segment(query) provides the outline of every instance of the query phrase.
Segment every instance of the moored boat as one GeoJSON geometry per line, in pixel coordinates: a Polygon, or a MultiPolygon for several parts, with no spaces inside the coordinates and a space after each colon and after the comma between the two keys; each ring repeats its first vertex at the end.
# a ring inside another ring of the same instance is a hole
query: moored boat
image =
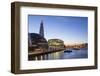
{"type": "Polygon", "coordinates": [[[73,51],[71,50],[65,50],[64,52],[65,52],[69,53],[73,51]]]}

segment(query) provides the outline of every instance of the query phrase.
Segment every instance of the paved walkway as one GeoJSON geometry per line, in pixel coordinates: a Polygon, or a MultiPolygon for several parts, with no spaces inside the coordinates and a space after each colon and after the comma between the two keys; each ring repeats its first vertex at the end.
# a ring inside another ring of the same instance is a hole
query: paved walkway
{"type": "Polygon", "coordinates": [[[37,55],[41,55],[45,54],[52,53],[60,51],[65,50],[64,48],[62,49],[51,49],[53,50],[49,49],[46,51],[36,51],[28,53],[28,55],[35,55],[33,56],[37,55]]]}

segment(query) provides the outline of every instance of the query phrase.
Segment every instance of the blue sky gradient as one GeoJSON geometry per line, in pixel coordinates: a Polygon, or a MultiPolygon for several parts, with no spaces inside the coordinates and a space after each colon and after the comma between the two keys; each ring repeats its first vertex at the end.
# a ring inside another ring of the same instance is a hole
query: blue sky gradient
{"type": "Polygon", "coordinates": [[[28,17],[28,21],[29,33],[39,33],[40,26],[41,20],[43,20],[44,28],[44,32],[45,38],[48,39],[46,40],[55,38],[63,40],[65,44],[79,43],[88,42],[88,17],[77,17],[71,16],[73,17],[69,16],[50,16],[34,15],[29,15],[28,17]]]}

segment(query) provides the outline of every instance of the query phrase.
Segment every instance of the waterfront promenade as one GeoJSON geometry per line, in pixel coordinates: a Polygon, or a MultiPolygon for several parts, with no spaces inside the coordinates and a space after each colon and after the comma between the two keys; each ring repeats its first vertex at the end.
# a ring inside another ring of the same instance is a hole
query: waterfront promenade
{"type": "Polygon", "coordinates": [[[36,52],[32,51],[34,52],[29,52],[28,55],[30,56],[31,55],[35,56],[39,55],[48,54],[61,51],[66,49],[64,48],[51,48],[53,49],[50,48],[46,51],[43,50],[39,51],[34,51],[36,52]]]}

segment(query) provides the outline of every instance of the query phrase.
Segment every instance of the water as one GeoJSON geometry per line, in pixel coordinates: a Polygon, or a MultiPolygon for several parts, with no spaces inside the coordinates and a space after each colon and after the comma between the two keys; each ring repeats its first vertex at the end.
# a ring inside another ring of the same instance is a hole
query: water
{"type": "Polygon", "coordinates": [[[71,50],[71,52],[63,52],[66,50],[59,51],[61,52],[56,52],[52,53],[39,56],[34,59],[37,60],[50,60],[63,59],[75,59],[84,58],[88,58],[88,49],[86,48],[82,48],[84,49],[76,50],[71,50]],[[40,57],[39,58],[39,59],[36,58],[40,57]]]}
{"type": "MultiPolygon", "coordinates": [[[[85,47],[84,49],[76,50],[70,50],[73,52],[63,52],[66,50],[63,50],[59,52],[48,54],[47,60],[48,58],[48,60],[59,59],[68,59],[81,58],[88,58],[88,51],[85,47]]],[[[46,58],[45,57],[45,59],[46,59],[46,58]]]]}

